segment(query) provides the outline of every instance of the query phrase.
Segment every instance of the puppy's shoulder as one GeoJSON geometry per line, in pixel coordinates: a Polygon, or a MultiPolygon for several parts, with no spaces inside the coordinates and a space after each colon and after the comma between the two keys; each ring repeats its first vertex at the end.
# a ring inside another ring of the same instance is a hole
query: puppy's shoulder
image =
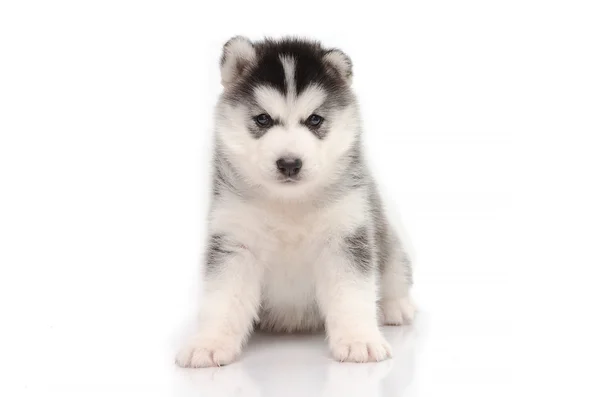
{"type": "Polygon", "coordinates": [[[368,190],[365,188],[359,188],[349,192],[323,209],[320,221],[327,225],[331,228],[339,230],[352,230],[363,225],[367,225],[371,223],[371,219],[368,190]]]}

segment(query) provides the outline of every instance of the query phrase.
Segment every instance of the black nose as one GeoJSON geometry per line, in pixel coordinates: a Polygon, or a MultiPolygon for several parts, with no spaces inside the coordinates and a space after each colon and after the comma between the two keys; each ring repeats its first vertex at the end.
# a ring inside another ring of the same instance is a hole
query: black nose
{"type": "Polygon", "coordinates": [[[281,158],[276,161],[276,165],[279,171],[284,175],[288,177],[295,176],[300,172],[302,165],[302,161],[299,159],[285,159],[281,158]]]}

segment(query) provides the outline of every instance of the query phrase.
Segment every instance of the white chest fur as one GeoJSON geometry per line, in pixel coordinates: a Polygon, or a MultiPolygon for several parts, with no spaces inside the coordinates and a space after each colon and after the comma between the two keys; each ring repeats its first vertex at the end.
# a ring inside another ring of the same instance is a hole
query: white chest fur
{"type": "Polygon", "coordinates": [[[278,331],[311,330],[322,327],[322,322],[315,299],[315,266],[328,266],[319,262],[319,254],[328,241],[343,235],[356,226],[364,222],[364,204],[362,196],[349,196],[345,201],[320,209],[299,206],[293,207],[279,205],[272,203],[250,203],[233,200],[221,201],[211,214],[211,229],[217,232],[232,235],[251,252],[261,267],[262,275],[260,328],[278,331]]]}

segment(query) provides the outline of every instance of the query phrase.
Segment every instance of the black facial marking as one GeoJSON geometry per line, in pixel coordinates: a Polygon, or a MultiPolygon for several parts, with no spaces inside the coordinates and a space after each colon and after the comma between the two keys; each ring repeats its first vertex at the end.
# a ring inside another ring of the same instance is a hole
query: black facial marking
{"type": "Polygon", "coordinates": [[[284,69],[278,54],[274,52],[260,57],[257,65],[250,71],[249,78],[249,83],[255,86],[260,84],[271,86],[284,94],[286,93],[285,76],[284,69]]]}
{"type": "Polygon", "coordinates": [[[292,38],[278,40],[267,39],[263,41],[253,43],[256,53],[256,62],[248,68],[240,79],[225,95],[226,100],[235,102],[254,103],[253,91],[255,87],[262,85],[273,87],[284,95],[288,94],[285,73],[281,59],[283,57],[294,59],[295,67],[295,89],[298,96],[310,85],[319,85],[327,94],[327,105],[333,107],[345,107],[352,101],[352,95],[346,80],[335,67],[325,61],[324,57],[328,50],[324,49],[319,42],[303,40],[292,38]]]}
{"type": "Polygon", "coordinates": [[[307,127],[318,139],[323,139],[327,134],[328,130],[327,125],[322,125],[324,121],[324,118],[320,116],[315,114],[311,114],[306,120],[302,120],[301,123],[307,127]]]}
{"type": "Polygon", "coordinates": [[[264,124],[258,121],[258,117],[264,114],[259,114],[259,115],[251,118],[251,121],[248,126],[248,129],[251,135],[256,139],[261,138],[271,127],[282,124],[280,120],[276,118],[269,118],[268,123],[264,124]]]}
{"type": "Polygon", "coordinates": [[[365,226],[361,226],[354,231],[355,232],[344,239],[345,247],[352,264],[361,272],[366,273],[374,268],[373,260],[372,249],[369,239],[367,228],[365,226]]]}

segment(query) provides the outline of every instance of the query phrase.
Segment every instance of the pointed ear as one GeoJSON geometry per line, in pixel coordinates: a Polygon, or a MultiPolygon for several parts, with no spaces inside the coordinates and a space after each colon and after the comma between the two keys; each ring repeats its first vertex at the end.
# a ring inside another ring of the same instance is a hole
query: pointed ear
{"type": "Polygon", "coordinates": [[[222,84],[226,87],[235,81],[241,75],[245,68],[255,60],[256,56],[256,51],[252,43],[248,38],[241,36],[236,36],[232,38],[224,45],[221,60],[221,74],[222,84]]]}
{"type": "Polygon", "coordinates": [[[350,85],[352,80],[352,61],[345,53],[340,50],[336,49],[331,49],[326,52],[324,56],[324,60],[336,70],[340,75],[343,79],[344,78],[350,85]]]}

